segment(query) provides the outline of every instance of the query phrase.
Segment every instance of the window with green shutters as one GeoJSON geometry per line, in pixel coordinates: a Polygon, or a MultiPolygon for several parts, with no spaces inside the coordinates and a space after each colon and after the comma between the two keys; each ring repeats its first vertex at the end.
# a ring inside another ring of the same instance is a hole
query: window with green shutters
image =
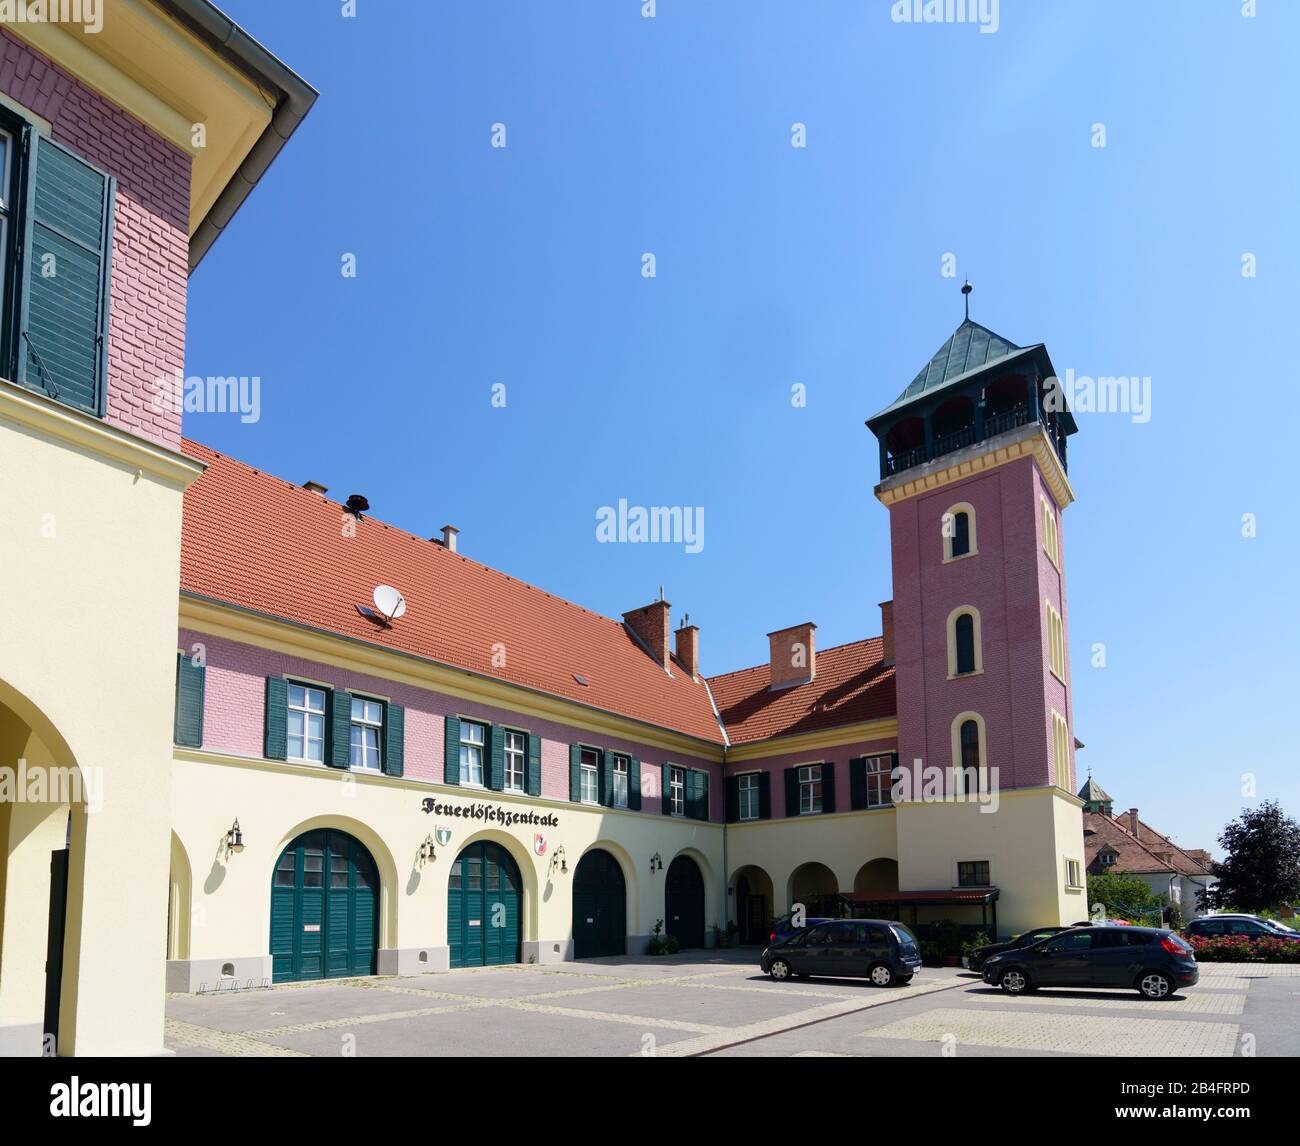
{"type": "Polygon", "coordinates": [[[8,176],[3,207],[4,240],[10,271],[6,276],[3,363],[18,383],[97,417],[104,413],[110,276],[115,180],[71,150],[7,116],[3,122],[8,176]]]}
{"type": "Polygon", "coordinates": [[[192,657],[183,652],[178,652],[175,707],[174,743],[181,746],[200,747],[202,743],[205,684],[205,667],[195,663],[192,657]]]}

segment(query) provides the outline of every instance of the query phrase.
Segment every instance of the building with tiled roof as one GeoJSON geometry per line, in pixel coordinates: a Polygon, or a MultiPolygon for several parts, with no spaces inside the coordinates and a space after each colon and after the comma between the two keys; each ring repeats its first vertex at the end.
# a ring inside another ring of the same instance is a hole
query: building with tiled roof
{"type": "Polygon", "coordinates": [[[1136,807],[1115,816],[1111,799],[1090,776],[1078,795],[1084,801],[1083,816],[1084,845],[1087,871],[1091,876],[1108,872],[1139,877],[1157,894],[1180,906],[1187,918],[1207,913],[1200,904],[1200,892],[1216,884],[1210,854],[1202,849],[1190,850],[1184,849],[1142,821],[1136,807]]]}

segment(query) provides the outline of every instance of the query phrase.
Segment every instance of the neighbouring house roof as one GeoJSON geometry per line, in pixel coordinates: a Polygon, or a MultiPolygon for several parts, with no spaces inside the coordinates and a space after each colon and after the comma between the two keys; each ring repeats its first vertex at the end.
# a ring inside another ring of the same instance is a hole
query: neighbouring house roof
{"type": "Polygon", "coordinates": [[[1139,839],[1155,853],[1164,854],[1167,850],[1172,852],[1170,862],[1180,873],[1188,875],[1201,875],[1210,874],[1210,860],[1207,853],[1204,860],[1199,859],[1191,852],[1182,848],[1169,838],[1151,827],[1139,818],[1139,839]]]}
{"type": "Polygon", "coordinates": [[[736,744],[895,716],[896,711],[894,666],[884,664],[883,638],[875,637],[815,652],[816,678],[808,683],[774,691],[770,689],[771,671],[769,662],[707,679],[731,742],[736,744]]]}
{"type": "Polygon", "coordinates": [[[1119,874],[1152,874],[1171,875],[1176,871],[1171,864],[1160,859],[1122,826],[1117,819],[1100,812],[1084,812],[1083,816],[1085,857],[1085,867],[1092,873],[1113,872],[1119,874]],[[1098,857],[1107,847],[1117,854],[1116,863],[1104,866],[1098,857]]]}
{"type": "Polygon", "coordinates": [[[342,535],[343,505],[188,440],[183,452],[207,465],[206,472],[184,493],[181,592],[436,662],[718,744],[724,740],[706,686],[675,665],[670,677],[623,625],[367,514],[350,539],[342,535]],[[363,617],[355,606],[370,604],[374,588],[383,582],[398,587],[409,603],[406,614],[386,630],[363,617]],[[493,665],[494,646],[505,645],[505,666],[493,665]]]}

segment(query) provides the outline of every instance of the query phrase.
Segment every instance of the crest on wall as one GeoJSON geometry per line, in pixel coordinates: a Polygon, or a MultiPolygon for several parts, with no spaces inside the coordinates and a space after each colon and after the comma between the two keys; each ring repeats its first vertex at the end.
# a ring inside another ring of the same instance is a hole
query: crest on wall
{"type": "Polygon", "coordinates": [[[439,825],[435,829],[435,838],[438,845],[445,846],[449,843],[452,837],[452,827],[439,825]]]}
{"type": "Polygon", "coordinates": [[[545,836],[541,833],[534,833],[533,848],[536,854],[540,857],[546,854],[548,844],[545,836]]]}

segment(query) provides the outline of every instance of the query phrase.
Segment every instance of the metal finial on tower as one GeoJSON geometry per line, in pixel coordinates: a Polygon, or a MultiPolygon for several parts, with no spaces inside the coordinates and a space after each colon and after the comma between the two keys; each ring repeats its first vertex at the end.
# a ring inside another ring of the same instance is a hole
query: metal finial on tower
{"type": "Polygon", "coordinates": [[[973,288],[968,278],[960,290],[963,295],[965,303],[965,319],[969,322],[969,297],[973,288]]]}

